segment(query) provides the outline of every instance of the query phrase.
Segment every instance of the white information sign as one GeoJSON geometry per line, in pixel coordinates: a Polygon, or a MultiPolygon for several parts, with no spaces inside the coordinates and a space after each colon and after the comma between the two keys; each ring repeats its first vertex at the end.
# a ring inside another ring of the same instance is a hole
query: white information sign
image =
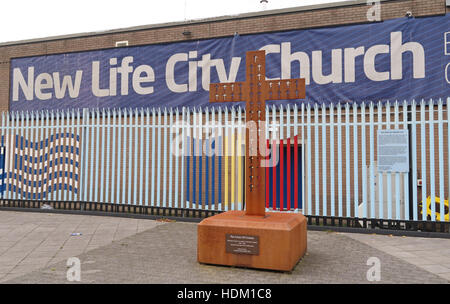
{"type": "Polygon", "coordinates": [[[401,173],[405,173],[409,172],[409,144],[408,129],[402,129],[392,130],[386,129],[388,130],[378,130],[377,136],[378,138],[378,172],[401,173]]]}

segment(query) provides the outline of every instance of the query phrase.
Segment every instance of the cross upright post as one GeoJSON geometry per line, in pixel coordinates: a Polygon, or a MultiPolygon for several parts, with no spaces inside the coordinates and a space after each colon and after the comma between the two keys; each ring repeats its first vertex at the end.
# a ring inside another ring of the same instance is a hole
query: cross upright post
{"type": "Polygon", "coordinates": [[[261,166],[265,153],[259,149],[266,146],[266,141],[264,129],[259,128],[265,125],[265,104],[267,100],[277,100],[300,99],[305,98],[305,79],[266,80],[265,73],[265,50],[258,51],[248,51],[246,54],[246,82],[240,82],[210,84],[210,102],[233,102],[246,101],[246,124],[253,123],[257,129],[256,134],[249,134],[250,130],[246,127],[246,135],[245,144],[246,148],[245,165],[245,189],[246,215],[261,216],[265,216],[265,169],[261,166]]]}

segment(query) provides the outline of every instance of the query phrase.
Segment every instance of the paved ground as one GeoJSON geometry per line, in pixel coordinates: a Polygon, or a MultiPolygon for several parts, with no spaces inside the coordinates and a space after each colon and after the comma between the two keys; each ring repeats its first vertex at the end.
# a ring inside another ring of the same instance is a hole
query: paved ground
{"type": "Polygon", "coordinates": [[[347,233],[346,236],[394,256],[406,262],[410,263],[450,281],[450,239],[440,239],[416,237],[405,237],[367,234],[347,233]]]}
{"type": "Polygon", "coordinates": [[[143,220],[90,216],[0,211],[0,281],[6,283],[68,283],[66,276],[68,269],[66,265],[68,257],[78,257],[81,262],[81,283],[369,283],[366,278],[367,272],[373,265],[367,265],[368,258],[375,257],[380,261],[381,279],[380,283],[446,283],[450,281],[446,268],[427,267],[431,265],[444,267],[450,265],[450,239],[430,239],[312,231],[308,231],[308,253],[297,265],[291,273],[203,265],[196,262],[196,223],[169,222],[165,223],[148,220],[143,220]],[[73,232],[81,232],[82,236],[69,236],[73,232]],[[416,252],[413,257],[407,255],[416,252]]]}
{"type": "Polygon", "coordinates": [[[156,226],[158,222],[146,220],[111,217],[39,213],[23,212],[0,211],[0,282],[4,282],[18,276],[60,261],[66,261],[70,257],[78,256],[93,249],[98,248],[156,226]],[[71,236],[72,233],[82,233],[82,236],[71,236]]]}

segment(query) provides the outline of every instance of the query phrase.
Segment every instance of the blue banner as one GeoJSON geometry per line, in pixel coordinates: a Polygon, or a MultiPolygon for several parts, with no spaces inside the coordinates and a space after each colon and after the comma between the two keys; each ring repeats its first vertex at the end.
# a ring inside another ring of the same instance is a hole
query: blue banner
{"type": "MultiPolygon", "coordinates": [[[[12,59],[10,74],[10,110],[31,110],[85,108],[114,108],[204,106],[209,106],[209,83],[245,81],[245,51],[262,49],[266,50],[266,79],[306,78],[306,100],[312,102],[349,102],[443,98],[450,95],[450,14],[442,16],[423,18],[403,18],[367,24],[250,35],[203,40],[131,47],[12,59]]],[[[275,101],[279,103],[293,103],[293,101],[275,101]]]]}

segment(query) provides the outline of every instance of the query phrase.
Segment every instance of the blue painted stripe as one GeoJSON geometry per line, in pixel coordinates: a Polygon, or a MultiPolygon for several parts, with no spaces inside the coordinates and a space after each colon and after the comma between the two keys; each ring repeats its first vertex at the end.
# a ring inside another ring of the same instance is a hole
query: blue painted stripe
{"type": "Polygon", "coordinates": [[[202,166],[203,162],[202,157],[202,146],[203,148],[202,141],[202,112],[201,107],[198,114],[198,153],[197,160],[199,164],[199,168],[198,173],[199,177],[198,190],[198,209],[202,208],[202,187],[203,183],[202,181],[203,175],[202,166]]]}
{"type": "Polygon", "coordinates": [[[205,134],[207,134],[205,140],[206,145],[206,149],[205,154],[206,152],[205,169],[205,206],[207,210],[209,207],[209,192],[210,194],[209,183],[210,178],[209,171],[209,163],[211,159],[210,154],[210,149],[211,137],[208,135],[210,134],[209,129],[209,124],[208,126],[209,120],[209,109],[205,109],[206,115],[206,130],[205,134]]]}
{"type": "Polygon", "coordinates": [[[219,210],[222,210],[222,177],[223,175],[222,168],[223,142],[224,138],[223,133],[222,114],[222,110],[219,106],[218,115],[219,129],[220,129],[218,133],[219,134],[218,145],[218,155],[217,159],[218,165],[218,188],[217,199],[219,206],[219,210]]]}
{"type": "Polygon", "coordinates": [[[216,152],[217,154],[216,146],[217,148],[216,141],[216,135],[217,135],[216,131],[215,110],[213,107],[212,112],[211,120],[213,123],[212,129],[211,131],[213,135],[211,139],[212,140],[211,147],[212,148],[211,155],[211,205],[215,207],[215,182],[214,184],[215,178],[215,170],[216,152]]]}

